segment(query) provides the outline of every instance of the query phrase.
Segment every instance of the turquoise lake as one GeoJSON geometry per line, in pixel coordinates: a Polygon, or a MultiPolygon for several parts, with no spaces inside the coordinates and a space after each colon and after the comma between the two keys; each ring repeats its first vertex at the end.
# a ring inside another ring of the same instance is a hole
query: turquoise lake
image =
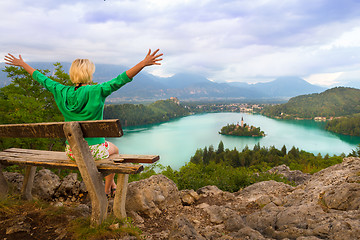
{"type": "Polygon", "coordinates": [[[109,140],[118,146],[121,153],[128,154],[151,154],[160,155],[160,159],[159,163],[165,166],[170,166],[174,169],[178,169],[186,163],[190,161],[190,157],[194,155],[197,149],[207,147],[213,144],[215,151],[222,140],[225,148],[241,150],[247,145],[251,150],[257,142],[262,146],[268,147],[274,146],[280,150],[284,144],[288,151],[294,146],[300,149],[316,154],[320,153],[324,156],[325,154],[334,155],[347,154],[357,147],[360,142],[360,137],[345,136],[332,133],[323,129],[324,123],[307,120],[282,120],[272,119],[261,115],[241,113],[207,113],[203,114],[198,114],[185,117],[159,124],[123,128],[124,136],[120,138],[113,138],[109,140]],[[224,125],[240,122],[243,116],[244,123],[258,127],[265,132],[266,136],[261,138],[225,136],[218,133],[224,125]]]}

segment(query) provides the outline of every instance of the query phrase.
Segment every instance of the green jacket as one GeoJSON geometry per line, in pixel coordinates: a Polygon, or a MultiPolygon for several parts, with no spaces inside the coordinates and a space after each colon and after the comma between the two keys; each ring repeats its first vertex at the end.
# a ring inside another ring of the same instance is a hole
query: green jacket
{"type": "MultiPolygon", "coordinates": [[[[63,115],[66,121],[75,121],[98,120],[102,120],[105,100],[111,93],[119,89],[127,83],[133,81],[124,72],[115,78],[107,82],[95,85],[86,85],[79,88],[75,91],[75,86],[65,86],[57,82],[50,79],[42,74],[38,71],[35,71],[32,76],[34,80],[38,81],[43,86],[54,95],[55,101],[60,111],[63,115]]],[[[89,145],[101,144],[105,142],[105,138],[85,138],[89,145]]]]}

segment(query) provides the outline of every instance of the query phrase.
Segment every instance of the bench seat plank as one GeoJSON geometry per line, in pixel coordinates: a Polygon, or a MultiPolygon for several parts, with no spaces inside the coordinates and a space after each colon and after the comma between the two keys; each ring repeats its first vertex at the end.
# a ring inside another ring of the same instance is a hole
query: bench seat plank
{"type": "Polygon", "coordinates": [[[121,154],[117,154],[119,155],[114,155],[114,157],[110,157],[114,162],[133,163],[146,163],[150,164],[154,163],[160,159],[159,156],[160,155],[139,155],[121,154]]]}
{"type": "MultiPolygon", "coordinates": [[[[112,155],[109,159],[115,162],[116,163],[149,163],[149,164],[154,163],[160,159],[158,155],[140,155],[122,154],[118,154],[116,155],[112,155]]],[[[13,153],[15,157],[15,155],[20,153],[39,155],[44,156],[44,158],[48,158],[55,159],[60,161],[66,159],[64,160],[69,160],[66,156],[64,152],[54,151],[36,150],[32,149],[10,148],[3,151],[6,152],[13,153]]],[[[97,162],[102,161],[101,159],[97,162]]]]}
{"type": "MultiPolygon", "coordinates": [[[[64,152],[52,151],[43,151],[39,150],[25,149],[12,148],[0,152],[0,160],[3,165],[12,165],[12,164],[37,166],[50,167],[72,169],[77,170],[78,168],[75,162],[71,160],[66,156],[64,152]]],[[[102,159],[104,160],[95,161],[97,167],[100,172],[109,172],[125,174],[135,174],[140,172],[144,169],[142,165],[137,165],[125,163],[115,163],[113,158],[111,159],[102,159]]]]}

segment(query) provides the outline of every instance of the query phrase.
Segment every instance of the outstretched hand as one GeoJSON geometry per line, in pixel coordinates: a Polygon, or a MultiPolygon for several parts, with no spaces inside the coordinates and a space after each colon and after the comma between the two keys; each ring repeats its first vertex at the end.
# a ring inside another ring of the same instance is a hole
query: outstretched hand
{"type": "Polygon", "coordinates": [[[20,58],[17,58],[11,54],[9,52],[4,58],[6,64],[14,66],[18,66],[24,68],[31,76],[35,70],[35,69],[30,66],[26,63],[24,62],[20,54],[19,57],[20,58]]]}
{"type": "Polygon", "coordinates": [[[148,53],[144,59],[145,60],[143,60],[130,69],[126,71],[127,76],[132,79],[134,77],[145,67],[153,65],[161,65],[160,61],[164,60],[163,59],[159,57],[163,56],[163,54],[158,54],[159,50],[160,49],[158,49],[152,53],[150,48],[148,52],[148,53]]]}
{"type": "Polygon", "coordinates": [[[156,65],[160,65],[162,64],[158,62],[163,60],[163,59],[159,57],[163,56],[162,52],[161,54],[157,54],[159,51],[159,49],[158,49],[152,53],[151,54],[151,49],[149,49],[148,53],[143,61],[145,66],[156,65]]]}
{"type": "Polygon", "coordinates": [[[6,64],[15,66],[19,66],[22,67],[24,63],[23,59],[22,58],[20,54],[19,57],[20,58],[17,58],[11,54],[9,52],[8,55],[6,55],[4,59],[6,64]]]}

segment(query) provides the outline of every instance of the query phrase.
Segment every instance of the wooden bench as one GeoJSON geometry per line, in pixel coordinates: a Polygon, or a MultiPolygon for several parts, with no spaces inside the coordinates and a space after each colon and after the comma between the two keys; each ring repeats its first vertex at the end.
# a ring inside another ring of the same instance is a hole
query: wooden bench
{"type": "Polygon", "coordinates": [[[87,143],[84,138],[97,137],[121,137],[123,134],[119,120],[103,120],[99,121],[67,122],[36,123],[28,124],[12,124],[0,125],[0,137],[23,138],[66,138],[73,152],[76,162],[72,161],[66,156],[65,152],[59,152],[27,149],[11,148],[0,152],[0,196],[6,196],[8,192],[8,185],[1,170],[1,165],[24,165],[26,168],[22,190],[22,197],[25,199],[32,199],[31,191],[37,166],[53,168],[79,169],[80,173],[85,184],[91,200],[92,208],[91,221],[92,225],[100,224],[107,216],[108,201],[104,189],[103,177],[111,173],[117,173],[117,189],[115,193],[113,210],[116,217],[121,218],[126,217],[125,205],[127,189],[128,179],[129,174],[135,174],[143,171],[143,165],[130,163],[153,163],[160,159],[158,155],[125,155],[127,154],[114,155],[107,159],[95,161],[92,156],[87,143]]]}

